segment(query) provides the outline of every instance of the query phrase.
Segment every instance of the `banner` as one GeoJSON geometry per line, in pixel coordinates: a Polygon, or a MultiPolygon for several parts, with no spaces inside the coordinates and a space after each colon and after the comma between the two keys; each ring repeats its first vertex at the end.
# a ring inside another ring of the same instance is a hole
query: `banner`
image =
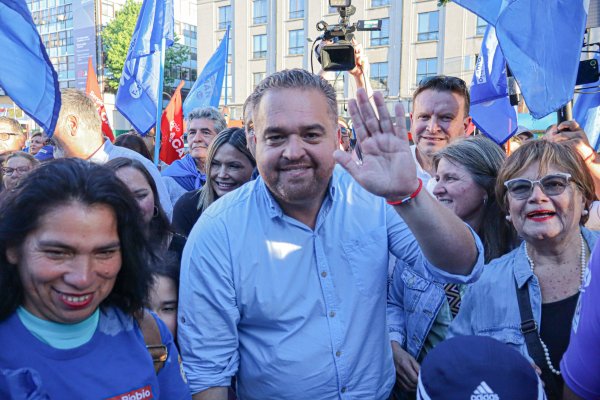
{"type": "Polygon", "coordinates": [[[577,75],[586,23],[589,0],[554,0],[550,1],[532,0],[453,0],[458,4],[468,9],[483,18],[495,27],[499,44],[503,54],[520,87],[523,96],[530,112],[537,120],[557,110],[572,99],[577,75]]]}
{"type": "Polygon", "coordinates": [[[184,130],[184,122],[181,95],[181,89],[186,82],[182,80],[176,89],[169,103],[163,112],[161,119],[161,125],[162,137],[160,146],[160,160],[170,165],[174,161],[183,158],[186,152],[183,134],[184,130]]]}
{"type": "Polygon", "coordinates": [[[160,66],[161,60],[161,53],[173,44],[173,0],[144,0],[140,12],[132,37],[116,96],[116,107],[130,122],[139,133],[144,135],[156,124],[158,106],[162,108],[162,94],[159,99],[159,78],[162,73],[160,66]],[[166,47],[162,48],[162,40],[165,39],[166,47]]]}
{"type": "Polygon", "coordinates": [[[49,137],[53,135],[61,105],[61,99],[57,74],[49,59],[45,48],[24,0],[0,0],[0,85],[8,96],[23,110],[41,126],[49,137]]]}
{"type": "Polygon", "coordinates": [[[215,52],[211,57],[194,84],[183,104],[183,111],[186,116],[194,109],[207,107],[209,106],[218,107],[221,95],[226,67],[228,51],[227,47],[230,29],[228,26],[225,34],[215,52]]]}
{"type": "Polygon", "coordinates": [[[115,139],[111,127],[110,127],[102,97],[99,87],[96,73],[92,63],[92,59],[91,56],[88,60],[87,77],[85,91],[87,95],[91,97],[95,104],[102,121],[102,133],[113,143],[115,139]]]}
{"type": "Polygon", "coordinates": [[[517,117],[515,109],[511,104],[508,96],[506,63],[497,41],[494,27],[489,25],[485,34],[480,54],[478,57],[470,89],[471,101],[470,113],[476,126],[485,134],[497,143],[502,144],[512,136],[517,130],[517,117]]]}

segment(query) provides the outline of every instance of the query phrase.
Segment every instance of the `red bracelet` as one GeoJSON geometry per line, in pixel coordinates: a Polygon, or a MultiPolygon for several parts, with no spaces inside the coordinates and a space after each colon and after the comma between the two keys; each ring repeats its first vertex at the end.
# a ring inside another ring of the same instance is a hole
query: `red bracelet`
{"type": "Polygon", "coordinates": [[[423,181],[419,178],[417,178],[419,183],[419,184],[416,190],[410,195],[398,201],[387,201],[388,204],[393,206],[397,205],[401,205],[408,202],[413,199],[419,194],[422,189],[423,185],[423,181]]]}

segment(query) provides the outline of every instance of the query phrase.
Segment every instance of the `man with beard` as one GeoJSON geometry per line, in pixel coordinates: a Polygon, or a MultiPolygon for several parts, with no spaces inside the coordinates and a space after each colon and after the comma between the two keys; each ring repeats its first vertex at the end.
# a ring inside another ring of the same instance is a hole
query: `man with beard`
{"type": "Polygon", "coordinates": [[[470,99],[469,91],[464,81],[456,77],[439,75],[422,80],[413,95],[413,110],[410,116],[411,120],[411,132],[415,145],[411,146],[411,151],[416,162],[417,174],[427,188],[429,180],[436,174],[433,167],[433,155],[455,139],[465,136],[471,120],[469,115],[470,99]]]}
{"type": "MultiPolygon", "coordinates": [[[[193,228],[184,251],[181,271],[179,340],[186,374],[195,400],[226,399],[233,375],[237,377],[237,391],[240,399],[386,399],[396,378],[386,324],[388,250],[412,266],[419,263],[441,279],[463,284],[474,280],[481,271],[483,250],[475,234],[449,210],[436,204],[417,178],[405,127],[394,127],[380,92],[373,96],[380,118],[376,117],[363,89],[349,106],[363,150],[363,163],[357,165],[349,154],[338,149],[337,104],[334,88],[321,78],[302,69],[280,71],[264,79],[254,91],[248,104],[252,107],[259,177],[220,199],[207,209],[193,228]]],[[[399,103],[395,115],[405,114],[399,103]]]]}

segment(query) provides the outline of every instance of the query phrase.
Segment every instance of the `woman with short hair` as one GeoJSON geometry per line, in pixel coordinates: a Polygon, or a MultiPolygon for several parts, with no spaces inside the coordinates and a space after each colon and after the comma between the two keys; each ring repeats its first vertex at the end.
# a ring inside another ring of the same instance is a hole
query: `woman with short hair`
{"type": "Polygon", "coordinates": [[[582,158],[565,145],[539,140],[526,142],[509,157],[499,173],[496,185],[496,195],[501,207],[523,241],[519,247],[486,265],[479,280],[467,288],[462,299],[461,308],[451,327],[451,335],[479,335],[490,336],[508,344],[536,363],[541,370],[549,398],[560,398],[563,383],[559,369],[559,362],[568,345],[571,324],[587,268],[588,257],[598,238],[598,233],[584,228],[590,205],[595,198],[593,180],[582,158]],[[532,338],[526,342],[526,334],[532,338]]]}

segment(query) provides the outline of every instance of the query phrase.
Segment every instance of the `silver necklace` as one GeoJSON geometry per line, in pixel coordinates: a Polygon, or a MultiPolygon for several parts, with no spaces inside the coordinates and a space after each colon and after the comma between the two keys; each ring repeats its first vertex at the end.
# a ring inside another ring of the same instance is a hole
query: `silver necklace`
{"type": "MultiPolygon", "coordinates": [[[[585,242],[583,237],[580,232],[581,247],[580,259],[581,281],[580,291],[583,286],[586,269],[586,265],[585,242]]],[[[540,342],[542,346],[547,364],[551,372],[556,375],[561,375],[560,370],[555,369],[552,364],[550,356],[549,351],[546,345],[540,337],[540,342]]],[[[534,273],[534,263],[529,254],[527,247],[527,243],[524,241],[524,246],[525,254],[530,266],[532,272],[534,273]]]]}

